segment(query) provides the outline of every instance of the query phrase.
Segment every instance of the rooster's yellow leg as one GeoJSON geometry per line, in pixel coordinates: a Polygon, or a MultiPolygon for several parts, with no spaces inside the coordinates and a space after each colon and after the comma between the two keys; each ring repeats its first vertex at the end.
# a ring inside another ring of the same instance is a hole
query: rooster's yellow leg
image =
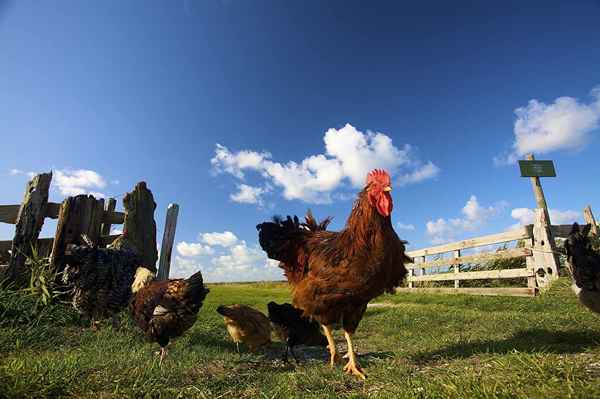
{"type": "Polygon", "coordinates": [[[335,343],[332,333],[332,330],[330,326],[323,325],[322,327],[328,342],[328,347],[330,354],[330,367],[334,368],[335,364],[335,363],[339,362],[339,357],[337,354],[335,343]]]}
{"type": "Polygon", "coordinates": [[[347,342],[348,350],[348,354],[349,360],[344,369],[346,373],[354,375],[359,378],[365,380],[366,376],[364,372],[358,364],[356,360],[356,356],[353,347],[352,343],[351,334],[345,331],[344,330],[344,334],[347,342]]]}

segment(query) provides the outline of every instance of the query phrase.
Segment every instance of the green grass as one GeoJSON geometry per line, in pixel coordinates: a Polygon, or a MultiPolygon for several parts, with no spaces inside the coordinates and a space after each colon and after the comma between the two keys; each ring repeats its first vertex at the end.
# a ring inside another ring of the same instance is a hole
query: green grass
{"type": "MultiPolygon", "coordinates": [[[[284,284],[214,285],[194,327],[174,343],[161,369],[154,354],[158,346],[145,341],[125,314],[121,330],[114,332],[107,322],[98,332],[84,331],[75,313],[66,306],[52,306],[34,318],[26,317],[27,301],[4,292],[0,298],[0,397],[49,397],[248,398],[322,397],[433,398],[517,398],[600,397],[600,318],[578,305],[565,280],[559,280],[548,293],[536,298],[484,297],[407,294],[377,298],[391,306],[368,309],[355,337],[361,363],[369,375],[366,383],[344,375],[340,366],[332,371],[323,364],[326,356],[323,350],[303,350],[304,361],[300,365],[286,364],[279,360],[283,347],[280,342],[264,353],[236,352],[215,309],[219,304],[245,303],[265,311],[269,300],[289,300],[289,289],[284,284]]],[[[338,348],[346,350],[338,331],[338,348]]]]}

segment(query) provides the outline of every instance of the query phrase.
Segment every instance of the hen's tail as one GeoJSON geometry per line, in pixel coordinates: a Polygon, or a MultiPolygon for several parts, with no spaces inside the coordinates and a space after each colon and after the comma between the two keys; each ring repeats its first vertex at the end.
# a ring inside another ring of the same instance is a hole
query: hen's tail
{"type": "Polygon", "coordinates": [[[202,272],[198,271],[187,279],[188,287],[186,292],[186,296],[191,299],[194,303],[201,304],[204,299],[209,292],[209,289],[204,286],[202,272]]]}

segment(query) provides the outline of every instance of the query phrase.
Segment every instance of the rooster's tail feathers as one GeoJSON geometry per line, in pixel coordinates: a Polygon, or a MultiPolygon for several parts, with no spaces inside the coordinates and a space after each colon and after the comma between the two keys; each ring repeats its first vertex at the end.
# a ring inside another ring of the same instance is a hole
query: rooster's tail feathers
{"type": "Polygon", "coordinates": [[[305,221],[302,225],[306,228],[311,231],[322,231],[326,230],[327,226],[331,223],[332,219],[331,217],[328,217],[319,222],[317,220],[313,215],[311,210],[309,209],[305,217],[305,221]]]}
{"type": "Polygon", "coordinates": [[[261,247],[267,254],[269,258],[281,261],[285,261],[285,259],[289,254],[290,245],[298,235],[307,230],[301,225],[297,216],[291,217],[289,216],[285,219],[279,216],[275,216],[271,221],[262,223],[256,226],[259,233],[259,243],[261,247]]]}

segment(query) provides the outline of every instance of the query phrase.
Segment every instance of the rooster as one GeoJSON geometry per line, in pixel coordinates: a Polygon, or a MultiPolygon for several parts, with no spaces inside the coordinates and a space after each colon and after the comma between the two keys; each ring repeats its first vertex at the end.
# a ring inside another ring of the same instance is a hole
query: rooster
{"type": "Polygon", "coordinates": [[[237,351],[239,352],[239,343],[246,343],[252,352],[258,348],[271,343],[271,326],[268,318],[261,312],[248,306],[239,304],[226,306],[222,305],[217,308],[217,312],[222,315],[228,332],[235,343],[237,351]]]}
{"type": "Polygon", "coordinates": [[[352,338],[363,316],[369,301],[387,291],[391,292],[404,278],[407,272],[404,264],[412,260],[405,254],[405,242],[399,239],[392,226],[391,217],[392,205],[390,176],[384,170],[374,170],[368,174],[366,185],[359,194],[344,229],[338,232],[324,231],[308,217],[305,223],[300,223],[297,217],[279,218],[257,225],[260,245],[270,258],[280,261],[280,265],[293,289],[293,305],[302,310],[304,315],[316,319],[321,324],[329,345],[330,363],[333,367],[338,358],[332,332],[334,328],[343,328],[348,348],[348,362],[344,368],[347,373],[365,379],[365,373],[358,364],[353,346],[352,338]]]}
{"type": "Polygon", "coordinates": [[[600,314],[600,254],[597,249],[593,248],[590,238],[588,236],[591,226],[589,224],[581,229],[577,223],[574,223],[571,231],[564,245],[566,252],[568,265],[574,282],[572,288],[581,303],[593,312],[600,314]]]}
{"type": "Polygon", "coordinates": [[[295,361],[299,362],[293,349],[296,345],[319,346],[327,346],[328,343],[326,338],[321,332],[319,323],[302,315],[302,311],[294,307],[290,303],[278,304],[274,302],[268,302],[268,316],[278,335],[287,345],[283,361],[287,361],[288,351],[291,353],[295,361]]]}
{"type": "Polygon", "coordinates": [[[170,340],[180,336],[194,325],[198,313],[209,291],[204,285],[201,271],[197,272],[187,279],[175,279],[159,281],[153,281],[154,276],[152,272],[147,269],[139,267],[136,273],[135,280],[131,288],[135,295],[131,305],[131,313],[137,325],[144,333],[148,339],[160,345],[160,364],[167,353],[167,346],[170,340]]]}

